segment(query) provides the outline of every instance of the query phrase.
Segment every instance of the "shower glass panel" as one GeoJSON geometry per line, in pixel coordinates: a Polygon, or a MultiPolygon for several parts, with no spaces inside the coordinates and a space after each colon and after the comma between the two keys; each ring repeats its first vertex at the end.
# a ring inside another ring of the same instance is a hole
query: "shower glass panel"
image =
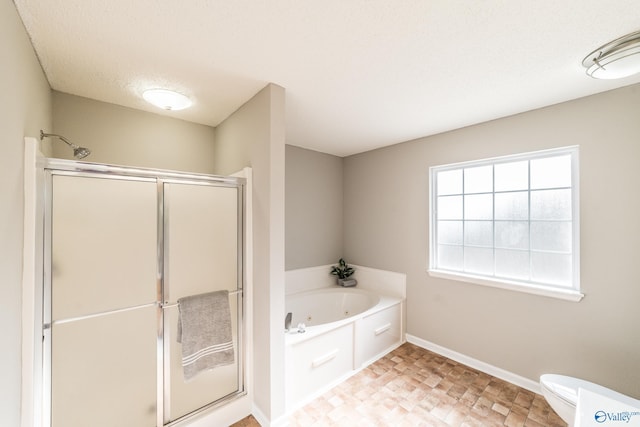
{"type": "Polygon", "coordinates": [[[165,333],[165,367],[168,371],[164,379],[169,382],[167,401],[171,403],[165,408],[165,422],[175,420],[201,407],[241,390],[241,356],[238,345],[241,296],[236,291],[242,287],[238,267],[241,263],[238,254],[238,189],[234,187],[164,183],[164,232],[165,244],[164,301],[172,303],[183,297],[220,290],[228,290],[231,311],[235,359],[234,364],[223,366],[201,373],[187,383],[184,379],[181,363],[181,345],[176,342],[178,308],[171,304],[164,309],[165,333]]]}
{"type": "Polygon", "coordinates": [[[187,185],[167,183],[164,185],[165,225],[165,288],[164,299],[174,301],[181,297],[219,290],[235,291],[238,287],[238,188],[203,185],[187,185]]]}
{"type": "Polygon", "coordinates": [[[150,303],[156,301],[157,244],[156,231],[157,193],[156,184],[152,182],[73,176],[53,175],[51,264],[52,296],[52,320],[56,320],[92,314],[150,303]]]}
{"type": "Polygon", "coordinates": [[[111,427],[115,425],[121,427],[151,427],[156,425],[156,349],[156,308],[145,307],[52,326],[52,396],[51,427],[111,427]]]}
{"type": "Polygon", "coordinates": [[[157,352],[157,292],[156,280],[157,264],[156,247],[157,187],[154,181],[122,179],[60,174],[51,176],[50,185],[51,202],[50,233],[50,285],[45,292],[45,319],[50,329],[51,416],[51,425],[57,427],[114,426],[155,426],[157,385],[155,364],[157,352]]]}

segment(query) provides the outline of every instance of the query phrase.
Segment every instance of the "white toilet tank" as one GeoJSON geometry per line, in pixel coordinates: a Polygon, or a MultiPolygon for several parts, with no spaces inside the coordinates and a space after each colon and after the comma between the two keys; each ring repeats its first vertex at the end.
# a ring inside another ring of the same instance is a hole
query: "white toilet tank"
{"type": "Polygon", "coordinates": [[[615,391],[591,382],[568,376],[553,374],[545,374],[540,377],[540,383],[543,395],[549,404],[556,412],[569,426],[573,426],[575,421],[575,413],[578,400],[578,392],[580,388],[599,394],[618,401],[630,399],[629,397],[615,391]]]}

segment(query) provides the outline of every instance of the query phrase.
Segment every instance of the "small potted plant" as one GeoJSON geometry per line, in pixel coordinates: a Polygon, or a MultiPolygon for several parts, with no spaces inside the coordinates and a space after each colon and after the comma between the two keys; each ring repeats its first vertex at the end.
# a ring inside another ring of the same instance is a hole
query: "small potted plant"
{"type": "Polygon", "coordinates": [[[337,276],[337,285],[345,287],[351,287],[356,285],[357,283],[356,279],[348,279],[355,271],[355,269],[349,266],[344,259],[341,258],[338,265],[332,267],[331,274],[337,276]]]}

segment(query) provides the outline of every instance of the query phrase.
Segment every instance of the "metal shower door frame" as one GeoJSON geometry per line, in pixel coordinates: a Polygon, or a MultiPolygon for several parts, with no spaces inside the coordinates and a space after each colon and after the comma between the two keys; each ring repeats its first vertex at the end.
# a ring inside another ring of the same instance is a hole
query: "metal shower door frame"
{"type": "Polygon", "coordinates": [[[166,184],[198,185],[236,188],[238,192],[237,197],[237,270],[236,274],[237,280],[236,290],[229,291],[229,295],[237,294],[237,318],[238,365],[237,374],[238,390],[172,421],[169,409],[171,400],[170,387],[170,361],[164,359],[164,355],[170,354],[170,344],[164,331],[168,326],[168,316],[159,315],[158,356],[163,361],[157,366],[164,371],[158,374],[158,378],[162,377],[164,383],[162,387],[158,387],[158,393],[163,392],[163,396],[158,395],[158,405],[163,407],[157,410],[158,418],[162,415],[162,425],[158,419],[158,425],[170,426],[175,425],[236,398],[247,394],[245,379],[245,370],[246,352],[244,315],[246,306],[244,297],[245,281],[245,237],[244,233],[246,222],[245,208],[246,182],[245,178],[224,177],[225,180],[238,181],[233,183],[225,182],[221,183],[217,181],[213,184],[207,180],[197,180],[191,176],[184,179],[177,179],[173,177],[158,178],[158,266],[163,270],[158,272],[161,282],[158,288],[158,294],[160,303],[158,307],[161,311],[178,305],[177,301],[171,301],[168,297],[170,293],[171,285],[167,280],[168,274],[168,260],[170,256],[166,254],[169,242],[168,219],[171,210],[165,202],[164,192],[166,184]]]}
{"type": "Polygon", "coordinates": [[[38,168],[44,171],[38,183],[38,194],[44,199],[42,216],[43,232],[41,239],[43,249],[42,294],[42,422],[44,426],[51,426],[52,376],[52,323],[65,323],[123,311],[156,306],[157,336],[157,372],[156,423],[157,427],[175,425],[247,394],[245,373],[246,369],[245,317],[246,305],[244,291],[246,282],[245,269],[245,238],[246,216],[245,212],[246,180],[242,178],[118,166],[48,158],[38,164],[38,168]],[[165,246],[164,187],[165,183],[173,183],[237,188],[237,288],[234,292],[238,294],[237,307],[238,387],[236,391],[172,421],[168,412],[170,398],[168,385],[169,365],[167,344],[164,335],[165,323],[164,308],[176,304],[165,301],[165,246]],[[56,175],[153,182],[157,184],[157,247],[156,302],[100,313],[53,321],[51,309],[52,297],[52,224],[53,178],[56,175]]]}

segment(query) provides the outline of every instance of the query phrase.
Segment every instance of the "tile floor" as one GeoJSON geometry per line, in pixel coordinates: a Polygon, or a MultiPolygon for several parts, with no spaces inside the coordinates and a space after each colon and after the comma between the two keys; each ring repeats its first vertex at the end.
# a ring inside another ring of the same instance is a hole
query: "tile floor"
{"type": "MultiPolygon", "coordinates": [[[[566,425],[548,405],[542,396],[481,372],[409,343],[408,342],[292,414],[289,420],[292,427],[357,426],[454,426],[458,427],[493,426],[561,427],[566,425]]],[[[257,427],[261,425],[252,417],[248,417],[233,425],[236,427],[257,427]]]]}

